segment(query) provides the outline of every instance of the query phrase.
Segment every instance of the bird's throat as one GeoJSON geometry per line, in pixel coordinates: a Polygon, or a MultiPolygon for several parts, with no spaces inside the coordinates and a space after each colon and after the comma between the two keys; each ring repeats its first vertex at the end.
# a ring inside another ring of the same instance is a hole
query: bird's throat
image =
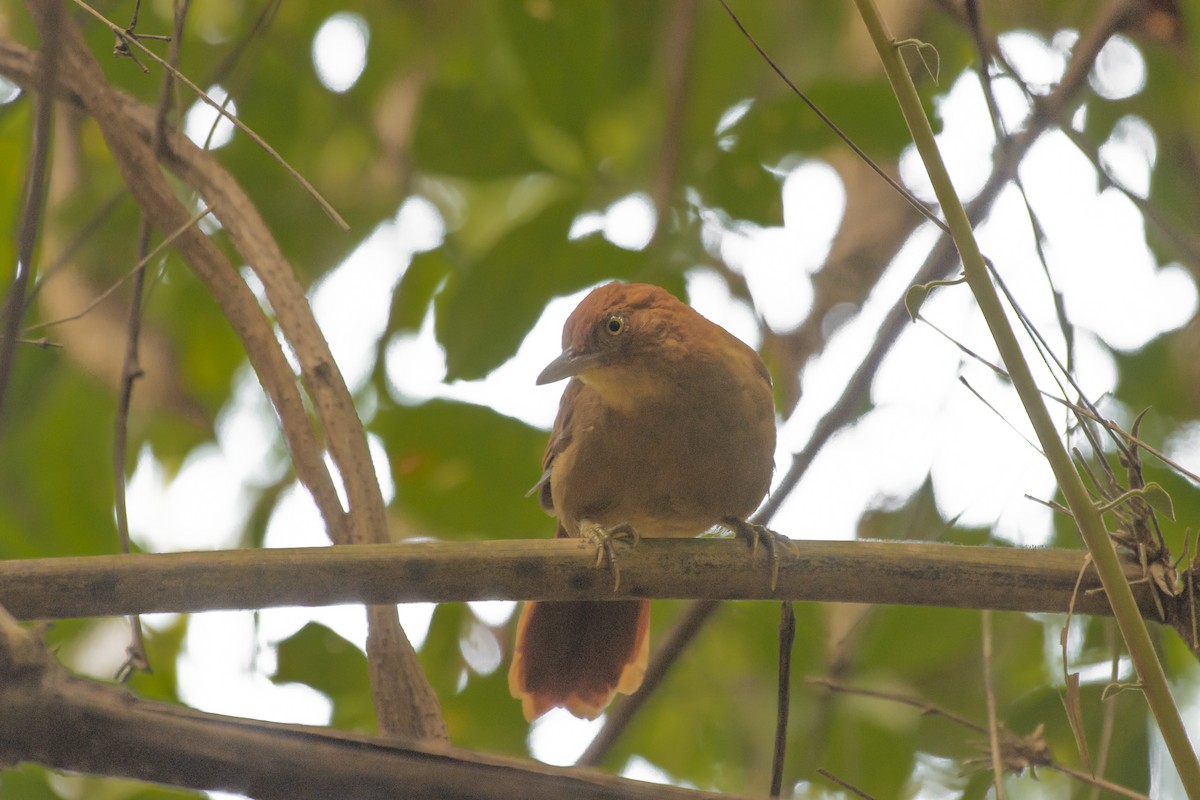
{"type": "Polygon", "coordinates": [[[662,398],[670,389],[670,383],[661,376],[643,369],[614,367],[610,366],[586,371],[578,375],[581,381],[593,389],[606,405],[620,413],[630,413],[637,409],[662,398]]]}

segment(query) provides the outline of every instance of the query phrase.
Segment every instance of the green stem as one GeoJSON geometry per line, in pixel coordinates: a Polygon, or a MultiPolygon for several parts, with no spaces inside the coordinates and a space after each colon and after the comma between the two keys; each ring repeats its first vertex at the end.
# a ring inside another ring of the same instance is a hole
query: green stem
{"type": "Polygon", "coordinates": [[[1200,799],[1200,766],[1172,696],[1167,679],[1107,531],[1054,427],[1003,307],[988,274],[969,221],[950,180],[913,82],[873,0],[854,0],[872,38],[945,215],[964,266],[966,277],[1077,525],[1092,558],[1129,651],[1145,696],[1190,799],[1200,799]]]}

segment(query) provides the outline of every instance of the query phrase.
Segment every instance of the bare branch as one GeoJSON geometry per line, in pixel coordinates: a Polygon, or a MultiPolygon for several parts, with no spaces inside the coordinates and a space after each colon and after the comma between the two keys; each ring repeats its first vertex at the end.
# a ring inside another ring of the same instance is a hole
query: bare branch
{"type": "Polygon", "coordinates": [[[36,761],[56,769],[138,779],[197,789],[232,791],[264,800],[306,798],[435,798],[439,800],[490,800],[562,797],[603,800],[619,798],[681,800],[728,800],[732,795],[693,791],[607,776],[587,770],[559,768],[443,747],[424,747],[375,736],[355,735],[303,726],[274,724],[204,713],[137,697],[122,688],[74,677],[54,661],[33,635],[0,609],[0,703],[5,711],[5,724],[0,727],[0,762],[36,761]]]}
{"type": "Polygon", "coordinates": [[[184,230],[196,224],[211,212],[209,206],[204,206],[189,219],[185,226],[174,231],[138,260],[129,271],[125,273],[91,300],[79,311],[66,316],[29,325],[23,329],[23,333],[27,334],[33,331],[64,324],[81,319],[93,310],[127,280],[138,272],[170,246],[184,230]]]}
{"type": "Polygon", "coordinates": [[[89,5],[79,0],[73,0],[79,7],[109,27],[117,38],[125,47],[124,53],[133,56],[127,46],[131,44],[160,65],[168,74],[181,81],[203,101],[249,137],[252,141],[266,152],[290,174],[317,202],[325,213],[344,231],[349,231],[349,225],[308,180],[295,169],[272,147],[247,125],[225,108],[223,104],[217,103],[205,92],[171,64],[141,44],[140,39],[151,37],[134,35],[130,30],[123,29],[113,23],[89,5]]]}
{"type": "MultiPolygon", "coordinates": [[[[110,88],[73,22],[62,26],[63,69],[57,88],[94,117],[131,191],[161,231],[179,228],[188,215],[157,166],[160,156],[223,215],[219,218],[244,259],[259,273],[278,321],[301,364],[301,376],[324,430],[324,437],[348,492],[350,513],[343,513],[293,374],[259,305],[228,259],[198,229],[187,229],[178,239],[177,248],[201,278],[235,328],[282,421],[298,475],[313,494],[332,538],[340,542],[384,541],[387,535],[382,501],[361,423],[298,280],[251,201],[232,178],[212,158],[176,131],[166,137],[163,154],[152,150],[155,111],[110,88]]],[[[445,738],[445,729],[435,695],[424,677],[414,650],[401,631],[394,607],[369,608],[369,661],[380,727],[407,738],[445,738]]],[[[0,71],[15,68],[14,80],[24,86],[28,70],[39,60],[18,46],[0,40],[0,71]]],[[[46,24],[43,6],[30,2],[29,9],[41,27],[46,24]]]]}
{"type": "MultiPolygon", "coordinates": [[[[1140,793],[1058,762],[1054,759],[1043,736],[1043,726],[1039,725],[1034,732],[1024,737],[1019,737],[1001,726],[999,730],[1004,756],[1001,760],[1004,771],[1015,774],[1040,766],[1055,770],[1082,782],[1134,800],[1149,800],[1146,796],[1140,793]]],[[[947,709],[914,696],[851,686],[824,678],[815,678],[808,681],[810,685],[820,686],[836,693],[844,693],[893,702],[916,708],[925,716],[940,717],[977,733],[988,734],[985,727],[947,709]]],[[[990,757],[986,759],[971,759],[967,763],[989,760],[995,761],[990,757]]]]}
{"type": "MultiPolygon", "coordinates": [[[[915,605],[1057,613],[1067,613],[1086,554],[1081,551],[979,547],[917,542],[871,541],[799,541],[796,556],[782,558],[776,591],[770,590],[770,563],[765,553],[752,562],[744,542],[730,539],[669,540],[645,538],[635,547],[621,550],[622,582],[614,592],[610,571],[596,568],[594,550],[574,540],[507,540],[456,542],[411,542],[388,545],[51,558],[0,561],[0,603],[20,619],[103,616],[153,612],[259,608],[290,605],[315,606],[351,603],[457,602],[484,599],[556,600],[648,598],[693,599],[768,599],[915,605]]],[[[1085,571],[1075,605],[1076,613],[1109,614],[1093,570],[1085,571]]],[[[1158,619],[1150,587],[1144,581],[1134,586],[1145,617],[1158,619]]],[[[1143,575],[1138,564],[1126,565],[1127,578],[1136,582],[1143,575]]],[[[1172,621],[1183,612],[1167,605],[1172,621]]]]}

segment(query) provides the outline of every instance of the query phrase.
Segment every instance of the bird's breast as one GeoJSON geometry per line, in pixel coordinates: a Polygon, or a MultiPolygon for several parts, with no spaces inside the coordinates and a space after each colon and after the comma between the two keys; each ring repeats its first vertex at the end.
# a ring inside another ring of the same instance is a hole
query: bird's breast
{"type": "Polygon", "coordinates": [[[605,381],[588,381],[577,397],[570,445],[557,455],[552,466],[551,487],[555,509],[568,531],[577,532],[579,520],[588,519],[607,526],[629,522],[645,536],[693,536],[731,516],[745,519],[753,511],[769,489],[775,442],[774,408],[770,387],[757,372],[746,374],[719,368],[697,368],[690,376],[667,375],[637,378],[623,384],[613,375],[605,381]]]}

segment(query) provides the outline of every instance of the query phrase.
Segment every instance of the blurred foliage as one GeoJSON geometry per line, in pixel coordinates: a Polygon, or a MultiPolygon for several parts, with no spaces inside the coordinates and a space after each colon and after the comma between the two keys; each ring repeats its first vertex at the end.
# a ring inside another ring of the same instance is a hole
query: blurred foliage
{"type": "MultiPolygon", "coordinates": [[[[381,361],[389,340],[418,331],[431,312],[450,380],[483,377],[511,356],[549,300],[609,278],[657,282],[683,295],[685,271],[702,264],[723,275],[733,296],[750,301],[746,285],[703,235],[702,216],[729,227],[781,224],[781,169],[843,148],[759,58],[717,4],[697,3],[687,47],[683,113],[673,122],[667,62],[679,48],[675,4],[532,0],[377,3],[213,2],[192,4],[180,68],[202,87],[223,86],[243,119],[316,186],[352,225],[344,235],[263,150],[239,134],[216,155],[249,193],[306,285],[325,276],[412,195],[430,200],[446,220],[445,242],[411,259],[399,282],[370,383],[360,390],[370,429],[383,440],[397,491],[391,509],[398,533],[469,539],[549,535],[553,524],[524,492],[537,480],[545,433],[487,408],[445,400],[413,401],[394,392],[381,361]],[[335,12],[358,13],[369,31],[366,72],[340,95],[321,86],[310,55],[316,30],[335,12]],[[646,249],[621,249],[597,233],[569,239],[574,221],[635,193],[664,201],[664,226],[646,249]]],[[[985,725],[980,614],[909,607],[863,609],[799,604],[787,778],[815,796],[828,790],[821,767],[879,797],[986,795],[985,742],[954,723],[897,702],[828,691],[803,681],[820,677],[930,703],[985,725]]],[[[0,559],[116,552],[111,476],[112,422],[127,289],[123,287],[79,323],[43,332],[63,349],[19,349],[0,434],[0,559]],[[95,355],[84,341],[101,341],[114,361],[95,355]]],[[[750,793],[766,790],[775,710],[777,604],[727,603],[677,664],[603,765],[617,771],[636,755],[689,784],[750,793]]],[[[242,347],[188,266],[171,254],[152,264],[146,308],[148,333],[170,370],[163,391],[143,392],[132,422],[131,455],[147,446],[170,473],[200,444],[210,443],[243,361],[242,347]]],[[[892,167],[909,138],[849,2],[733,3],[758,42],[868,154],[892,167]]],[[[133,263],[137,212],[94,124],[60,108],[50,201],[39,250],[40,266],[70,254],[59,274],[41,274],[30,323],[78,309],[60,277],[69,273],[93,297],[124,275],[133,263]]],[[[1156,132],[1158,152],[1148,201],[1166,223],[1195,237],[1200,104],[1191,60],[1198,26],[1159,2],[1125,31],[1147,60],[1147,84],[1129,99],[1107,100],[1085,88],[1085,138],[1099,145],[1123,116],[1138,115],[1156,132]]],[[[486,627],[464,604],[438,607],[420,653],[457,746],[525,755],[527,727],[505,681],[511,630],[486,627]],[[504,655],[494,670],[465,658],[465,642],[504,655]]],[[[1042,726],[1055,758],[1080,766],[1063,707],[1057,619],[996,613],[991,624],[999,717],[1019,736],[1042,726]]],[[[1117,401],[1130,408],[1154,407],[1143,433],[1160,445],[1200,417],[1196,324],[1117,356],[1117,401]]],[[[1102,701],[1111,649],[1108,621],[1075,619],[1071,670],[1084,670],[1083,714],[1094,753],[1106,712],[1117,718],[1106,776],[1141,792],[1149,789],[1151,754],[1145,705],[1130,691],[1102,701]]],[[[337,727],[370,729],[373,715],[363,654],[330,629],[312,623],[279,644],[275,682],[301,682],[330,697],[337,727]]],[[[894,31],[934,43],[942,59],[939,85],[910,60],[928,107],[976,57],[963,23],[937,4],[887,3],[894,31]]],[[[914,494],[864,517],[861,535],[981,544],[990,537],[940,518],[929,481],[914,494]]],[[[3,798],[173,797],[181,794],[124,782],[52,775],[27,764],[0,773],[3,798]]],[[[16,231],[30,141],[31,101],[24,96],[0,107],[0,229],[16,231]]],[[[1042,37],[1089,27],[1102,3],[1027,2],[982,4],[987,33],[1024,29],[1042,37]]],[[[155,673],[133,677],[132,688],[147,697],[177,701],[175,666],[188,627],[185,616],[148,636],[155,673]]],[[[74,12],[111,82],[148,104],[157,101],[160,74],[111,57],[112,34],[88,16],[74,12]]],[[[288,482],[255,486],[243,541],[256,546],[288,482]]],[[[1200,517],[1194,485],[1149,461],[1146,476],[1168,488],[1184,526],[1200,517]]],[[[1172,632],[1162,632],[1165,662],[1180,684],[1195,689],[1196,661],[1172,632]]],[[[0,0],[0,34],[34,47],[39,39],[19,2],[0,0]]],[[[157,0],[144,6],[139,31],[167,33],[171,3],[157,0]]],[[[1147,237],[1161,262],[1190,261],[1158,227],[1148,224],[1147,237]]],[[[1043,770],[1042,783],[1053,796],[1086,797],[1086,789],[1043,770]]],[[[652,631],[661,637],[685,604],[656,603],[652,631]]],[[[63,622],[48,634],[52,645],[88,635],[87,623],[63,622]]],[[[0,275],[6,286],[15,260],[15,237],[0,237],[0,275]]],[[[132,4],[108,0],[97,7],[123,26],[132,4]]],[[[1060,519],[1054,545],[1078,548],[1077,535],[1060,519]]],[[[1011,783],[1016,796],[1035,779],[1028,775],[1011,783]]],[[[1181,533],[1173,529],[1167,542],[1180,553],[1181,533]]],[[[181,112],[195,102],[180,88],[181,112]]],[[[775,355],[772,367],[800,369],[775,355]]]]}
{"type": "Polygon", "coordinates": [[[476,405],[435,400],[415,406],[389,405],[380,409],[372,428],[384,438],[397,487],[397,512],[412,517],[417,529],[439,536],[479,538],[486,536],[495,537],[528,538],[532,532],[551,527],[539,505],[524,496],[541,475],[540,463],[545,434],[520,422],[476,405]],[[473,497],[470,503],[460,502],[465,492],[473,497]],[[496,469],[508,463],[509,469],[496,469]]]}
{"type": "Polygon", "coordinates": [[[372,730],[375,726],[374,708],[369,694],[361,691],[367,679],[367,660],[362,651],[327,627],[314,623],[308,623],[293,635],[279,643],[277,668],[272,678],[275,683],[301,682],[326,695],[334,703],[331,724],[340,729],[372,730]],[[316,673],[310,668],[314,663],[323,665],[316,673]]]}

